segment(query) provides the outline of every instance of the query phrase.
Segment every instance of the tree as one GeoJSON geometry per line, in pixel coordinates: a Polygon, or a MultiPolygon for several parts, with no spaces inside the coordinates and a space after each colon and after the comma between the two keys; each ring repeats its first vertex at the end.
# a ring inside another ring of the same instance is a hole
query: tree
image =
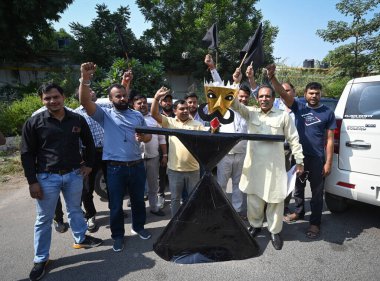
{"type": "Polygon", "coordinates": [[[0,45],[0,58],[4,60],[21,60],[28,56],[38,53],[40,50],[35,48],[43,38],[53,34],[54,30],[51,25],[51,21],[58,21],[62,12],[74,1],[72,0],[55,0],[43,1],[31,0],[27,1],[5,0],[0,1],[0,32],[1,36],[0,45]]]}
{"type": "MultiPolygon", "coordinates": [[[[262,13],[253,6],[258,0],[246,0],[242,1],[210,0],[199,1],[185,0],[137,0],[136,2],[146,19],[152,23],[152,27],[144,33],[146,37],[153,41],[157,51],[167,70],[179,73],[191,73],[197,78],[205,77],[203,58],[207,51],[207,47],[202,46],[202,39],[208,29],[213,23],[217,22],[219,33],[218,65],[222,77],[229,79],[232,72],[238,66],[240,61],[239,52],[255,31],[262,19],[262,13]],[[184,52],[184,58],[181,57],[184,52]]],[[[273,62],[272,53],[273,49],[272,44],[278,32],[277,28],[271,26],[269,22],[264,22],[264,42],[265,62],[273,62]]]]}
{"type": "Polygon", "coordinates": [[[120,83],[123,74],[128,67],[132,67],[133,71],[132,89],[149,97],[153,97],[158,88],[159,88],[166,83],[164,79],[164,67],[161,61],[157,60],[153,60],[148,63],[143,64],[138,60],[133,58],[128,62],[123,58],[116,58],[113,62],[108,72],[99,67],[95,76],[95,81],[92,87],[96,92],[105,94],[106,90],[111,84],[120,83]]]}
{"type": "Polygon", "coordinates": [[[85,61],[93,61],[102,67],[110,67],[116,57],[125,57],[125,53],[122,46],[125,48],[130,58],[134,57],[144,61],[152,60],[155,56],[150,43],[144,39],[138,40],[135,36],[131,29],[127,27],[130,20],[130,12],[129,7],[120,6],[115,12],[111,13],[105,4],[97,4],[96,9],[97,17],[93,20],[89,26],[84,26],[78,23],[70,23],[70,27],[75,39],[71,47],[71,55],[75,63],[79,63],[85,61]],[[120,31],[123,43],[121,43],[118,34],[115,30],[116,26],[120,31]]]}
{"type": "Polygon", "coordinates": [[[324,61],[329,62],[334,66],[342,68],[342,75],[347,75],[352,77],[356,77],[360,74],[364,75],[376,69],[380,71],[379,53],[380,47],[380,13],[375,13],[370,17],[366,17],[367,14],[376,10],[378,11],[380,0],[342,0],[335,5],[337,10],[346,16],[352,16],[352,22],[336,21],[329,21],[325,30],[317,30],[317,34],[325,41],[333,43],[349,42],[340,46],[328,54],[324,61]]]}

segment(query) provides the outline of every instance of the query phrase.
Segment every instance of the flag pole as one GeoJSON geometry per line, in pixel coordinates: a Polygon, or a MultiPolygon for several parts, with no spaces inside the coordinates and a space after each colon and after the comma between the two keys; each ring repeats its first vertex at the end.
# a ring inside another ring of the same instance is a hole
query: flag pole
{"type": "Polygon", "coordinates": [[[215,67],[218,71],[218,51],[216,48],[216,63],[215,67]]]}
{"type": "Polygon", "coordinates": [[[248,52],[246,52],[240,64],[239,68],[240,70],[247,56],[248,52]]]}

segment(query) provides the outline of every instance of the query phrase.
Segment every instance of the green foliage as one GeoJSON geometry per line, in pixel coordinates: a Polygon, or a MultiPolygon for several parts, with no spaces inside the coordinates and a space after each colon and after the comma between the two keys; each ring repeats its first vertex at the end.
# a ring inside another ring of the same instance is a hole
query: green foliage
{"type": "Polygon", "coordinates": [[[37,82],[33,81],[26,85],[19,84],[17,85],[13,85],[7,84],[1,87],[0,88],[0,101],[3,101],[10,102],[21,98],[25,95],[31,93],[36,93],[38,88],[37,82]]]}
{"type": "Polygon", "coordinates": [[[56,21],[60,19],[60,15],[74,0],[55,0],[43,1],[31,0],[25,1],[3,0],[0,3],[0,32],[1,36],[0,45],[0,58],[8,60],[20,61],[28,55],[37,53],[41,42],[53,35],[54,30],[51,26],[51,21],[56,21]]]}
{"type": "Polygon", "coordinates": [[[72,58],[75,63],[81,63],[87,61],[94,61],[98,66],[108,68],[116,57],[125,57],[125,51],[127,51],[129,57],[139,58],[144,61],[149,61],[155,58],[152,46],[148,40],[138,40],[128,25],[130,21],[130,12],[129,7],[120,6],[115,12],[111,13],[105,4],[98,4],[96,7],[97,18],[93,19],[89,26],[84,26],[78,23],[70,23],[70,27],[75,39],[72,43],[69,49],[72,58]],[[120,42],[119,37],[116,31],[116,24],[121,32],[123,43],[120,42]]]}
{"type": "Polygon", "coordinates": [[[334,50],[330,51],[324,61],[335,67],[340,67],[343,71],[340,73],[344,76],[354,77],[367,75],[372,71],[380,72],[380,63],[379,59],[380,45],[380,13],[374,13],[374,11],[379,11],[380,0],[342,0],[336,4],[337,10],[346,16],[352,18],[352,22],[336,21],[329,21],[325,30],[318,30],[317,34],[325,41],[333,43],[339,43],[348,41],[348,43],[340,46],[334,50]]]}
{"type": "Polygon", "coordinates": [[[0,116],[0,129],[4,134],[9,136],[14,135],[21,134],[21,130],[24,123],[31,115],[35,111],[41,107],[41,101],[39,97],[35,95],[27,95],[21,100],[15,101],[9,105],[3,104],[1,106],[1,110],[2,112],[0,116]]]}
{"type": "MultiPolygon", "coordinates": [[[[16,100],[10,104],[0,103],[0,131],[4,133],[4,135],[9,136],[20,135],[22,130],[22,126],[29,117],[31,117],[32,113],[43,106],[40,97],[36,95],[27,95],[20,100],[16,100]]],[[[75,109],[79,106],[79,102],[72,97],[65,99],[65,106],[75,109]]]]}
{"type": "Polygon", "coordinates": [[[128,68],[132,68],[133,72],[133,79],[131,88],[136,91],[149,97],[153,97],[158,88],[167,83],[165,82],[164,75],[164,67],[161,61],[154,60],[149,63],[142,64],[138,59],[132,59],[127,62],[125,59],[118,58],[120,59],[115,59],[107,74],[101,68],[96,74],[96,81],[93,86],[93,89],[98,93],[102,93],[106,96],[105,90],[112,84],[116,83],[120,83],[123,74],[128,68]]]}
{"type": "Polygon", "coordinates": [[[326,80],[328,81],[325,85],[323,92],[327,94],[325,95],[331,97],[339,98],[343,91],[347,83],[351,78],[347,77],[339,78],[341,77],[337,78],[334,78],[326,80]]]}
{"type": "Polygon", "coordinates": [[[59,85],[63,88],[65,96],[68,97],[74,96],[77,88],[78,88],[79,84],[78,80],[80,77],[80,68],[78,67],[73,68],[75,67],[67,66],[68,65],[64,66],[60,72],[51,72],[47,73],[46,77],[41,81],[44,83],[55,83],[59,85]]]}
{"type": "Polygon", "coordinates": [[[280,82],[291,82],[295,87],[297,96],[303,96],[305,87],[308,83],[316,81],[322,84],[323,88],[323,95],[327,97],[334,97],[339,98],[346,84],[350,79],[349,77],[342,76],[338,69],[332,69],[328,70],[324,69],[297,68],[292,68],[283,66],[279,66],[277,72],[277,77],[280,82]]]}
{"type": "MultiPolygon", "coordinates": [[[[254,7],[257,0],[234,1],[228,0],[206,0],[202,1],[180,0],[168,0],[158,1],[137,0],[136,2],[146,19],[152,23],[152,27],[143,34],[154,43],[157,51],[167,70],[179,73],[190,73],[195,77],[202,79],[205,75],[204,57],[207,52],[207,47],[202,47],[202,39],[208,29],[213,23],[217,22],[219,33],[218,67],[222,79],[229,79],[235,68],[239,65],[240,59],[239,55],[240,51],[248,40],[254,33],[262,18],[261,12],[254,7]],[[181,58],[183,52],[188,52],[189,57],[185,59],[181,58]]],[[[265,58],[266,62],[273,62],[272,53],[273,49],[272,44],[279,30],[271,26],[269,22],[264,22],[264,50],[266,50],[265,58]]]]}

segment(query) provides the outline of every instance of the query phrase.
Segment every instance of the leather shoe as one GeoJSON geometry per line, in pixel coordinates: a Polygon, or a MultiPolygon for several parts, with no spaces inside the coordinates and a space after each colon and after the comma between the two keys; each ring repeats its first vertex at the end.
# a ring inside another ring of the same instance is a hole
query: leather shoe
{"type": "Polygon", "coordinates": [[[257,228],[250,226],[248,229],[249,232],[253,238],[257,236],[261,231],[262,230],[261,228],[257,228]]]}
{"type": "Polygon", "coordinates": [[[275,234],[271,233],[271,240],[273,247],[277,250],[281,250],[283,246],[283,240],[278,232],[278,234],[275,234]]]}

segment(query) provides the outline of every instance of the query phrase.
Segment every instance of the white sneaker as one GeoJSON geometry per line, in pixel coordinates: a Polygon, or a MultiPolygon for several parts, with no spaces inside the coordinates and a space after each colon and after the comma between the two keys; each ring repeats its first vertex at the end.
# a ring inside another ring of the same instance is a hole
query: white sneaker
{"type": "Polygon", "coordinates": [[[92,231],[96,230],[97,224],[96,226],[95,216],[92,217],[87,220],[88,231],[90,232],[94,232],[92,231]]]}
{"type": "Polygon", "coordinates": [[[163,209],[165,204],[165,198],[161,196],[158,196],[157,207],[160,207],[158,208],[163,209]]]}

